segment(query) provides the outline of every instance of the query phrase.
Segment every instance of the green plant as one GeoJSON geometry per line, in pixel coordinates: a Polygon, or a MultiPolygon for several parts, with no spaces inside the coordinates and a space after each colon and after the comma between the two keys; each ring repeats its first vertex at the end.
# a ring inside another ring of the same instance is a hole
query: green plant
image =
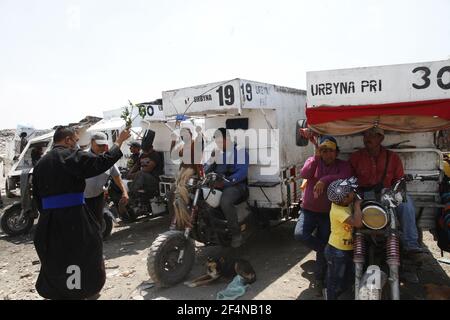
{"type": "Polygon", "coordinates": [[[144,118],[146,114],[146,106],[141,104],[135,105],[130,101],[129,102],[131,108],[130,110],[128,106],[124,106],[126,107],[122,113],[121,118],[125,121],[127,129],[131,127],[133,120],[137,117],[136,115],[133,119],[133,112],[134,108],[138,108],[138,115],[144,118]]]}

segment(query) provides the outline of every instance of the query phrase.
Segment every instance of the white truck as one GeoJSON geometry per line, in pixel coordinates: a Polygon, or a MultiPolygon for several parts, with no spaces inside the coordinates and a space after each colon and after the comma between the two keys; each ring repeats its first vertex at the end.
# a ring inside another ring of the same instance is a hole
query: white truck
{"type": "MultiPolygon", "coordinates": [[[[174,181],[178,171],[179,161],[173,160],[170,154],[170,141],[168,138],[172,133],[178,131],[175,127],[176,118],[168,118],[163,114],[162,99],[157,99],[153,101],[138,103],[131,107],[131,106],[108,110],[103,112],[103,119],[88,129],[89,133],[100,131],[106,134],[110,143],[114,143],[116,138],[121,130],[125,129],[125,121],[121,116],[127,107],[132,121],[131,127],[132,139],[129,141],[136,141],[140,142],[146,131],[152,129],[155,133],[153,144],[154,150],[158,152],[163,160],[164,164],[163,175],[160,176],[160,182],[159,187],[160,193],[158,197],[148,200],[145,204],[138,201],[131,201],[127,211],[128,216],[118,214],[123,219],[127,221],[132,221],[140,215],[158,215],[164,213],[167,209],[167,195],[174,181]],[[144,117],[140,116],[138,107],[144,107],[145,111],[144,117]]],[[[130,156],[130,152],[128,144],[123,144],[122,149],[124,156],[117,164],[121,170],[127,168],[130,156]]],[[[110,197],[113,203],[112,207],[117,207],[121,196],[116,192],[110,188],[110,197]]],[[[189,121],[183,121],[181,127],[193,127],[193,124],[189,121]]],[[[127,186],[129,181],[124,178],[125,186],[127,186]]]]}
{"type": "MultiPolygon", "coordinates": [[[[305,119],[306,91],[241,79],[235,79],[227,81],[162,92],[165,117],[174,117],[178,115],[183,115],[203,120],[205,136],[210,142],[215,130],[220,127],[236,130],[233,136],[237,137],[239,130],[246,138],[245,145],[241,138],[236,138],[238,146],[247,148],[250,159],[248,182],[250,194],[248,201],[251,206],[261,211],[268,210],[274,213],[277,218],[286,218],[297,213],[299,201],[300,189],[299,171],[307,157],[312,154],[312,148],[306,150],[297,146],[294,134],[298,119],[305,119]]],[[[212,144],[207,144],[204,159],[208,159],[212,150],[212,144]]]]}
{"type": "MultiPolygon", "coordinates": [[[[405,173],[410,175],[406,185],[407,193],[413,198],[416,211],[416,222],[420,238],[423,230],[434,231],[436,208],[441,208],[440,185],[443,179],[443,155],[437,146],[437,138],[441,131],[450,128],[450,60],[441,61],[362,68],[311,72],[307,72],[307,120],[309,128],[319,134],[328,134],[336,136],[340,149],[340,158],[348,159],[351,153],[364,147],[362,132],[373,127],[377,127],[385,130],[384,146],[399,155],[404,167],[405,173]]],[[[360,287],[363,265],[374,264],[372,248],[377,244],[372,240],[378,237],[378,244],[386,243],[386,259],[390,274],[389,279],[390,289],[392,299],[399,299],[398,270],[400,262],[400,254],[398,250],[398,218],[389,214],[401,203],[397,200],[385,202],[390,197],[388,190],[382,192],[381,198],[366,212],[363,207],[364,228],[357,230],[354,237],[354,259],[356,268],[355,289],[355,299],[382,294],[365,294],[360,287]],[[379,230],[369,223],[369,212],[383,217],[386,224],[379,230]],[[372,250],[372,255],[368,259],[364,256],[372,250]],[[367,235],[366,241],[361,240],[367,235]]]]}
{"type": "MultiPolygon", "coordinates": [[[[172,161],[170,154],[170,142],[168,138],[176,130],[175,125],[175,117],[168,118],[163,114],[162,100],[158,99],[151,102],[145,102],[136,104],[145,107],[146,113],[143,118],[140,116],[137,107],[133,108],[131,117],[132,121],[131,129],[132,137],[129,141],[140,141],[146,129],[155,131],[155,138],[153,144],[155,150],[161,153],[164,160],[164,173],[163,178],[167,178],[173,182],[175,176],[177,172],[179,163],[172,161]]],[[[90,133],[98,131],[105,133],[108,137],[108,141],[112,144],[115,140],[121,130],[125,128],[125,122],[121,117],[125,107],[103,111],[104,118],[100,121],[88,129],[90,133]]],[[[130,156],[130,152],[128,144],[123,144],[122,149],[124,156],[118,163],[118,167],[126,167],[130,156]]],[[[189,126],[190,122],[189,121],[182,123],[182,126],[189,126]]],[[[164,189],[165,185],[160,188],[164,189]]],[[[132,108],[128,107],[129,111],[132,108]]]]}
{"type": "MultiPolygon", "coordinates": [[[[11,168],[7,175],[6,188],[7,196],[14,197],[16,191],[20,189],[20,201],[16,201],[4,208],[3,212],[0,218],[1,230],[10,236],[15,236],[28,233],[34,225],[34,221],[39,215],[37,209],[31,199],[31,177],[34,165],[33,164],[32,153],[40,149],[41,157],[52,148],[54,131],[50,131],[49,133],[30,139],[21,154],[18,160],[11,168]]],[[[79,144],[84,148],[88,146],[90,142],[90,134],[88,130],[94,123],[98,122],[99,118],[91,117],[87,117],[77,123],[69,124],[78,128],[78,132],[80,137],[79,144]]],[[[104,237],[109,235],[113,226],[112,222],[114,218],[110,213],[105,211],[104,217],[105,223],[103,227],[102,233],[104,237]]]]}
{"type": "MultiPolygon", "coordinates": [[[[51,149],[53,145],[53,136],[54,132],[53,130],[47,133],[28,140],[28,143],[16,161],[11,167],[7,175],[5,185],[5,191],[8,197],[14,197],[15,193],[14,193],[19,187],[20,176],[23,170],[32,170],[33,166],[32,159],[32,152],[38,148],[42,148],[42,155],[51,149]]],[[[82,148],[88,146],[90,142],[90,134],[88,134],[89,128],[95,123],[99,121],[99,118],[88,116],[79,122],[70,124],[77,127],[80,139],[79,144],[82,148]]]]}
{"type": "MultiPolygon", "coordinates": [[[[298,119],[305,119],[306,91],[240,79],[226,81],[163,92],[163,111],[166,117],[182,119],[188,117],[202,123],[203,135],[206,142],[201,164],[209,159],[214,148],[212,138],[217,128],[226,128],[239,149],[245,148],[249,155],[249,169],[247,179],[249,194],[238,201],[236,205],[238,221],[244,242],[257,225],[267,225],[273,222],[285,221],[297,215],[299,210],[300,184],[299,172],[304,162],[313,152],[311,147],[301,148],[297,146],[295,132],[298,119]]],[[[182,190],[186,186],[190,195],[187,206],[179,205],[182,214],[175,214],[177,221],[173,225],[174,229],[161,234],[152,244],[147,262],[148,271],[153,281],[162,286],[174,285],[186,277],[192,268],[195,259],[194,240],[207,244],[231,246],[231,235],[224,217],[218,205],[221,192],[213,187],[215,179],[222,179],[217,175],[207,172],[192,176],[181,174],[177,184],[177,194],[185,194],[182,190]]],[[[174,202],[181,204],[180,198],[174,202]]]]}

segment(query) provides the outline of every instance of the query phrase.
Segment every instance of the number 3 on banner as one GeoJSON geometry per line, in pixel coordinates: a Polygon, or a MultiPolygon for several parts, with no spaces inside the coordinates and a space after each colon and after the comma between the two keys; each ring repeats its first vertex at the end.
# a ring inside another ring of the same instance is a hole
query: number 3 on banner
{"type": "MultiPolygon", "coordinates": [[[[425,89],[429,87],[431,83],[430,77],[431,73],[431,70],[427,67],[422,66],[424,67],[417,67],[411,71],[413,72],[411,73],[415,73],[419,71],[423,71],[424,73],[422,77],[420,78],[423,80],[423,84],[419,84],[413,83],[412,86],[416,89],[425,89]]],[[[446,83],[444,83],[443,77],[445,73],[449,73],[450,75],[450,66],[445,66],[438,71],[437,76],[437,83],[440,88],[446,90],[450,89],[450,80],[446,83]]]]}

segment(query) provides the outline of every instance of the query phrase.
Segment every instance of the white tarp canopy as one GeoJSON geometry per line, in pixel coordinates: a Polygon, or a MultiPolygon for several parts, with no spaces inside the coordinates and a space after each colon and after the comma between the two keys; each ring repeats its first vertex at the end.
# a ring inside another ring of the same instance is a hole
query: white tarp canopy
{"type": "Polygon", "coordinates": [[[299,103],[303,99],[305,92],[301,90],[241,79],[235,79],[226,81],[167,91],[162,92],[163,100],[164,114],[168,117],[186,114],[190,115],[219,114],[227,113],[230,114],[241,114],[243,109],[277,109],[284,105],[286,100],[298,99],[299,103]]]}
{"type": "Polygon", "coordinates": [[[387,130],[407,132],[420,132],[441,130],[450,127],[450,60],[386,66],[311,72],[307,72],[307,124],[317,132],[341,135],[360,132],[376,125],[387,130]]]}
{"type": "Polygon", "coordinates": [[[98,122],[89,128],[87,131],[90,132],[104,131],[120,129],[125,127],[125,122],[123,119],[119,118],[115,118],[111,119],[103,119],[98,122]]]}

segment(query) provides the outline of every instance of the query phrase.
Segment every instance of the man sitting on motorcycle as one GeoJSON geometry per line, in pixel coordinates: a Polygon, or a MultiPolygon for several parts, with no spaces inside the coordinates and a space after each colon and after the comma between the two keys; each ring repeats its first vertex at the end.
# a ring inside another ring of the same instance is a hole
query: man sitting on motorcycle
{"type": "Polygon", "coordinates": [[[139,160],[133,168],[129,171],[127,178],[134,181],[129,182],[130,193],[134,194],[139,193],[151,198],[157,196],[159,193],[159,178],[163,173],[163,161],[160,155],[153,147],[153,143],[155,136],[155,132],[148,129],[142,141],[142,153],[139,158],[139,160]]]}
{"type": "Polygon", "coordinates": [[[249,163],[249,157],[248,152],[244,149],[237,149],[237,145],[233,143],[229,134],[225,128],[220,128],[214,133],[214,138],[217,148],[213,153],[210,159],[205,166],[205,173],[215,172],[223,175],[228,181],[216,182],[215,188],[224,190],[220,202],[220,207],[226,218],[228,223],[228,227],[232,236],[231,246],[234,248],[239,247],[242,243],[242,237],[238,221],[237,212],[235,205],[237,202],[248,194],[247,179],[249,163]]]}
{"type": "MultiPolygon", "coordinates": [[[[363,192],[368,192],[373,191],[380,194],[382,188],[390,188],[400,179],[404,176],[404,170],[401,160],[397,154],[382,147],[381,144],[384,139],[384,132],[382,129],[375,127],[364,132],[364,142],[365,148],[358,150],[351,155],[350,162],[357,177],[359,184],[363,192]]],[[[402,203],[396,210],[401,224],[402,231],[401,240],[405,253],[409,254],[413,254],[419,258],[416,254],[424,252],[418,242],[418,234],[414,204],[410,196],[407,196],[406,202],[402,203]]]]}
{"type": "Polygon", "coordinates": [[[139,142],[135,141],[128,144],[130,148],[130,154],[131,152],[130,158],[127,164],[127,168],[130,169],[134,167],[139,160],[139,158],[141,154],[141,145],[139,142]]]}

